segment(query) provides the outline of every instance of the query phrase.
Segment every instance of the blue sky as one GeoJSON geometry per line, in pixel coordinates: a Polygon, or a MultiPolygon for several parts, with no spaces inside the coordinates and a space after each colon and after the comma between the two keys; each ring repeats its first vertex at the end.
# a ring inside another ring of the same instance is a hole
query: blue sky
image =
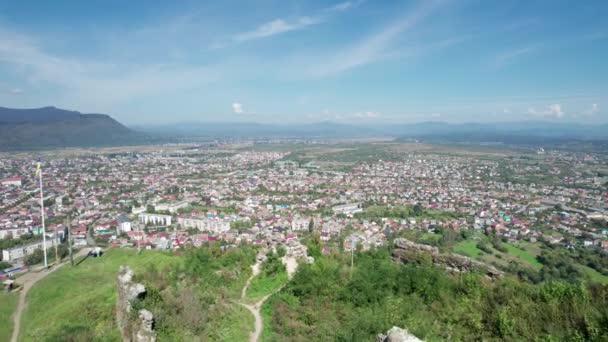
{"type": "Polygon", "coordinates": [[[365,124],[372,122],[392,123],[430,121],[463,122],[491,122],[537,120],[595,123],[608,121],[608,1],[491,1],[465,0],[399,1],[379,0],[319,1],[315,0],[199,1],[106,0],[102,1],[23,1],[0,1],[0,106],[26,108],[50,105],[87,112],[108,113],[126,124],[163,123],[186,121],[249,121],[283,123],[330,121],[365,124]]]}

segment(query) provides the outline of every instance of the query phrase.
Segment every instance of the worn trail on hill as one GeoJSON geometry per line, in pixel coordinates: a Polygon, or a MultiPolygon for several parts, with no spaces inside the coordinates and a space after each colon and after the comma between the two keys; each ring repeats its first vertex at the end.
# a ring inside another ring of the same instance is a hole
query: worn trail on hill
{"type": "MultiPolygon", "coordinates": [[[[263,297],[252,305],[245,302],[246,293],[252,281],[260,272],[261,262],[257,261],[252,267],[252,275],[247,279],[246,283],[241,292],[241,300],[238,304],[249,310],[253,315],[255,319],[254,331],[251,333],[249,341],[252,342],[258,342],[263,328],[263,323],[260,311],[262,306],[267,299],[275,293],[281,290],[284,285],[275,291],[263,297]]],[[[297,268],[297,263],[295,259],[286,257],[282,258],[287,270],[289,279],[291,279],[297,268]]]]}
{"type": "MultiPolygon", "coordinates": [[[[62,266],[70,262],[67,260],[46,271],[34,272],[29,272],[19,278],[19,283],[22,283],[22,288],[19,295],[19,299],[17,307],[13,315],[13,328],[11,342],[17,342],[20,329],[20,322],[21,316],[26,304],[25,300],[27,294],[31,288],[39,281],[57,270],[62,266]]],[[[87,254],[89,249],[83,249],[74,255],[74,258],[87,254]]]]}

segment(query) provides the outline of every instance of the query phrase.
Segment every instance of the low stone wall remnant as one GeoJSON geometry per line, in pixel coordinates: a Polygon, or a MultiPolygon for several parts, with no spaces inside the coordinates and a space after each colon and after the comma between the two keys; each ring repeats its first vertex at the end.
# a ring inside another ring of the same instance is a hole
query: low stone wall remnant
{"type": "Polygon", "coordinates": [[[472,259],[468,257],[450,253],[444,254],[440,252],[438,248],[429,245],[419,244],[403,238],[399,238],[394,240],[394,249],[392,254],[394,259],[406,263],[414,261],[417,259],[429,256],[433,264],[454,273],[477,271],[483,273],[489,278],[493,280],[501,277],[504,273],[493,266],[472,259]]]}
{"type": "Polygon", "coordinates": [[[424,342],[413,335],[409,333],[407,329],[403,329],[395,326],[389,330],[386,334],[379,334],[376,339],[376,342],[424,342]]]}
{"type": "Polygon", "coordinates": [[[132,282],[133,272],[128,266],[120,266],[117,282],[116,318],[121,334],[122,340],[126,342],[156,342],[156,335],[154,331],[154,316],[150,311],[143,309],[139,310],[136,322],[132,322],[131,313],[133,309],[132,304],[136,299],[144,299],[146,292],[144,285],[132,282]]]}

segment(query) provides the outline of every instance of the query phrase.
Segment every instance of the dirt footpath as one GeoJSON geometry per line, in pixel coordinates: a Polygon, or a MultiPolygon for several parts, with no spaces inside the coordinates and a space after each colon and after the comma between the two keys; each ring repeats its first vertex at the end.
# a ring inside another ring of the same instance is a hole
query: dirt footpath
{"type": "MultiPolygon", "coordinates": [[[[53,267],[47,270],[43,270],[39,272],[29,272],[20,277],[16,282],[22,286],[19,296],[19,299],[17,307],[13,315],[13,322],[14,320],[11,342],[17,342],[20,329],[20,322],[21,316],[26,304],[25,302],[26,296],[30,289],[34,285],[39,281],[69,262],[68,260],[53,267]]],[[[84,255],[89,252],[86,247],[75,254],[74,258],[84,255]]]]}

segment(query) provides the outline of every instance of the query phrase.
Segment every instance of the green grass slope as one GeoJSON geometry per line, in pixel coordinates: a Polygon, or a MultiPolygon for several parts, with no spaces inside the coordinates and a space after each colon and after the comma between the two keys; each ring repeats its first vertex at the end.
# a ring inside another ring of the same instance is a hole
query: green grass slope
{"type": "Polygon", "coordinates": [[[178,258],[164,253],[153,251],[144,251],[139,256],[135,250],[111,249],[102,258],[89,258],[76,267],[65,266],[42,280],[31,289],[27,296],[27,305],[21,320],[20,341],[55,341],[59,340],[90,341],[120,341],[120,336],[115,322],[114,309],[116,296],[115,291],[116,277],[120,265],[128,265],[133,268],[135,272],[143,270],[147,265],[155,264],[158,268],[179,262],[178,258]]]}
{"type": "Polygon", "coordinates": [[[512,245],[507,243],[503,243],[503,246],[507,249],[508,253],[525,262],[532,267],[537,270],[541,269],[543,265],[537,260],[535,255],[526,250],[525,251],[512,245]]]}
{"type": "Polygon", "coordinates": [[[273,275],[269,275],[262,273],[254,278],[253,279],[247,291],[246,296],[248,300],[253,302],[257,301],[263,297],[267,295],[271,294],[277,290],[282,286],[288,281],[288,275],[285,270],[281,270],[281,271],[273,275]]]}
{"type": "Polygon", "coordinates": [[[13,325],[12,315],[17,305],[18,299],[18,294],[9,293],[11,294],[4,293],[0,293],[0,341],[8,341],[11,337],[13,325]]]}
{"type": "Polygon", "coordinates": [[[483,251],[476,247],[478,242],[473,240],[464,240],[454,245],[454,252],[465,255],[471,257],[476,257],[482,255],[483,255],[483,251]]]}

